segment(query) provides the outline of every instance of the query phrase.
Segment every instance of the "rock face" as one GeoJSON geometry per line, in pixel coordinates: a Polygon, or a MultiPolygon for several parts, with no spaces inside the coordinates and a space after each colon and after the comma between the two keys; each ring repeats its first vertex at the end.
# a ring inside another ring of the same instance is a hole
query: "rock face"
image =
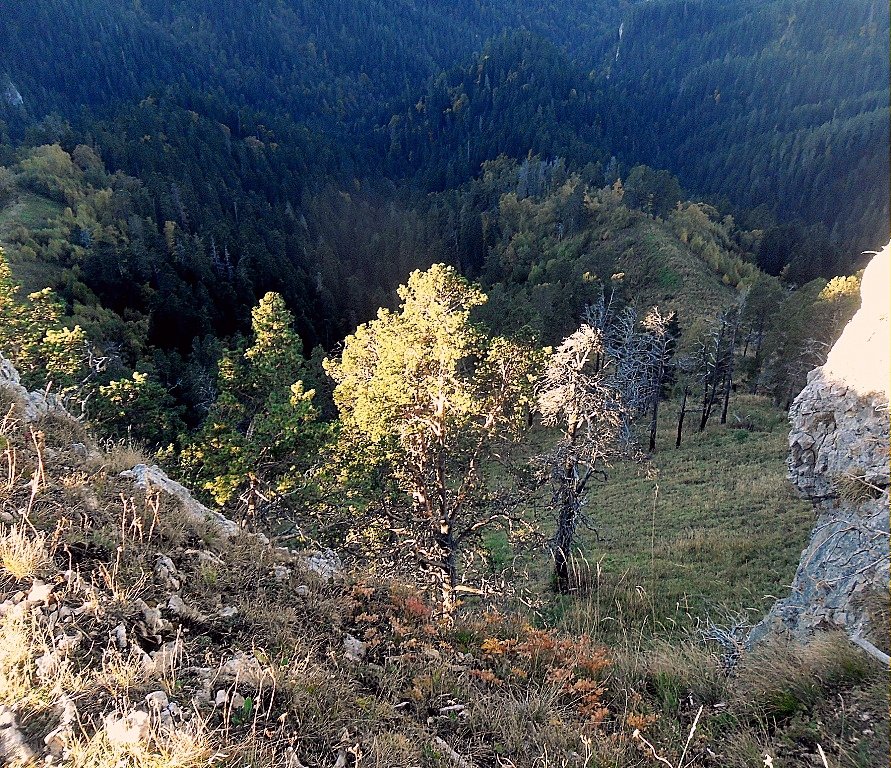
{"type": "Polygon", "coordinates": [[[187,488],[167,476],[165,472],[155,465],[138,464],[133,469],[122,472],[121,476],[127,479],[131,479],[138,488],[145,490],[153,486],[179,501],[184,515],[191,520],[209,522],[217,531],[221,535],[226,537],[237,535],[240,531],[238,525],[221,514],[211,510],[195,499],[187,488]]]}
{"type": "Polygon", "coordinates": [[[30,392],[21,384],[20,375],[11,362],[0,354],[0,390],[4,390],[19,403],[21,410],[21,416],[26,424],[35,422],[52,412],[67,416],[67,412],[56,396],[52,394],[38,391],[30,392]]]}
{"type": "Polygon", "coordinates": [[[829,354],[826,365],[809,373],[807,385],[796,399],[791,410],[789,477],[803,496],[813,501],[820,516],[799,564],[790,596],[779,601],[750,637],[753,642],[773,632],[787,630],[804,639],[818,629],[839,628],[853,637],[868,635],[887,616],[889,589],[889,379],[891,375],[889,325],[890,284],[891,245],[875,256],[864,274],[861,292],[863,304],[829,354]]]}

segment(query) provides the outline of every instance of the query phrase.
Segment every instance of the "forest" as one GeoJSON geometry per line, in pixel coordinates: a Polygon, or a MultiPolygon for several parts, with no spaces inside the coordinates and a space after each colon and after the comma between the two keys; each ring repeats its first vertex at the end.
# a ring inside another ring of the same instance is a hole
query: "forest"
{"type": "MultiPolygon", "coordinates": [[[[749,707],[763,681],[733,682],[730,656],[720,682],[680,681],[658,665],[634,672],[629,631],[652,653],[694,652],[691,636],[736,649],[750,606],[787,587],[811,514],[783,483],[785,414],[859,307],[863,267],[889,237],[889,8],[871,0],[609,0],[511,1],[309,0],[36,0],[4,6],[0,42],[0,351],[26,387],[61,405],[78,424],[62,454],[94,437],[108,461],[81,476],[115,488],[109,468],[159,464],[201,504],[283,549],[334,550],[358,579],[346,598],[308,581],[320,597],[311,619],[326,627],[325,610],[378,654],[380,679],[350,678],[349,686],[388,701],[390,684],[425,735],[442,713],[479,758],[472,763],[438,743],[403,765],[508,766],[523,740],[467,726],[456,698],[430,703],[439,680],[429,669],[389,682],[386,649],[448,656],[474,692],[559,682],[558,730],[609,725],[624,750],[648,733],[684,750],[671,768],[682,768],[703,708],[692,718],[693,694],[712,703],[702,727],[749,745],[701,764],[750,764],[761,729],[814,755],[819,702],[835,690],[832,676],[749,707]],[[625,643],[627,667],[607,678],[600,643],[625,643]],[[749,510],[748,531],[732,521],[737,504],[749,510]],[[665,543],[657,544],[656,514],[664,503],[665,543]],[[724,635],[713,615],[737,621],[724,635]],[[639,672],[649,688],[631,694],[639,672]]],[[[213,532],[160,530],[121,493],[125,522],[85,523],[65,546],[78,562],[99,562],[133,543],[133,570],[148,568],[153,538],[179,552],[203,551],[213,532]]],[[[277,612],[292,609],[275,583],[229,584],[205,559],[191,586],[204,597],[255,591],[277,612]]],[[[341,730],[314,734],[312,764],[360,765],[347,717],[341,730]]],[[[875,709],[876,676],[841,653],[840,699],[875,709]]],[[[50,428],[15,439],[2,422],[9,500],[17,493],[15,455],[33,455],[41,468],[50,428]]],[[[230,627],[236,645],[258,634],[284,669],[292,649],[256,617],[230,627]]],[[[876,752],[853,746],[843,730],[833,757],[845,765],[871,765],[876,752]]],[[[27,512],[21,523],[21,547],[51,545],[27,512]]],[[[642,764],[605,753],[541,765],[642,764]]],[[[259,716],[242,698],[239,713],[226,708],[225,735],[259,716]]],[[[251,573],[254,544],[227,553],[251,573]]],[[[0,564],[15,539],[2,528],[0,564]]],[[[130,755],[132,768],[157,765],[130,755]]],[[[839,655],[826,646],[820,665],[839,655]]]]}

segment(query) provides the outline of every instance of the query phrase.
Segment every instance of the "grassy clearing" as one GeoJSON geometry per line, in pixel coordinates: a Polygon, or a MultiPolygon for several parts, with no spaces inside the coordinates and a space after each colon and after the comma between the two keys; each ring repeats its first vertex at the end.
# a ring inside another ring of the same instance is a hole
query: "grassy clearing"
{"type": "MultiPolygon", "coordinates": [[[[648,465],[622,464],[611,469],[608,479],[592,489],[588,509],[597,531],[582,528],[577,556],[577,594],[552,603],[550,620],[561,626],[610,638],[616,631],[648,634],[686,630],[708,617],[719,623],[743,615],[755,622],[789,587],[814,520],[810,504],[798,498],[786,479],[786,417],[763,398],[741,395],[733,401],[727,425],[710,424],[704,433],[686,432],[680,449],[674,449],[676,410],[670,406],[662,408],[656,451],[648,465]],[[746,424],[748,429],[734,428],[732,424],[746,424]]],[[[549,577],[549,563],[542,556],[529,566],[544,591],[549,577]]]]}
{"type": "Polygon", "coordinates": [[[33,241],[44,247],[53,234],[54,221],[64,212],[59,204],[31,192],[19,192],[12,201],[0,208],[0,244],[10,265],[14,280],[22,286],[22,296],[57,283],[63,268],[58,264],[50,262],[33,247],[33,241]]]}

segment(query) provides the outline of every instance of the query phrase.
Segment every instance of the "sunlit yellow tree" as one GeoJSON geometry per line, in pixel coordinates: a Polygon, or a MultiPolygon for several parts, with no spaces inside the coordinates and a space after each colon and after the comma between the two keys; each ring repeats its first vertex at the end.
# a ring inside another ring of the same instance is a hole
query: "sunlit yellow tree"
{"type": "Polygon", "coordinates": [[[363,325],[346,339],[340,361],[326,360],[325,367],[337,384],[334,395],[345,434],[359,441],[379,461],[383,461],[411,501],[391,527],[413,541],[421,565],[433,575],[444,613],[453,610],[459,579],[459,554],[467,540],[505,517],[504,512],[485,490],[485,466],[496,458],[499,446],[517,437],[524,424],[539,355],[530,347],[504,338],[492,338],[471,321],[471,311],[485,302],[487,297],[450,267],[438,263],[425,272],[415,271],[399,292],[402,303],[397,313],[381,309],[376,320],[363,325]]]}

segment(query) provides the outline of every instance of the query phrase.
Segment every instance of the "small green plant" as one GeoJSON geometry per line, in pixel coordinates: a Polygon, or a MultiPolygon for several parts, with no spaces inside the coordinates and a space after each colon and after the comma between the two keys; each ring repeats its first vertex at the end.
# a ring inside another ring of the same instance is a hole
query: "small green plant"
{"type": "Polygon", "coordinates": [[[219,572],[217,567],[212,565],[205,564],[200,567],[199,574],[201,580],[204,585],[209,588],[213,588],[217,586],[219,579],[219,572]]]}
{"type": "Polygon", "coordinates": [[[240,708],[233,710],[231,715],[232,723],[237,726],[247,723],[252,717],[254,710],[254,701],[252,697],[245,697],[244,701],[240,708]]]}

